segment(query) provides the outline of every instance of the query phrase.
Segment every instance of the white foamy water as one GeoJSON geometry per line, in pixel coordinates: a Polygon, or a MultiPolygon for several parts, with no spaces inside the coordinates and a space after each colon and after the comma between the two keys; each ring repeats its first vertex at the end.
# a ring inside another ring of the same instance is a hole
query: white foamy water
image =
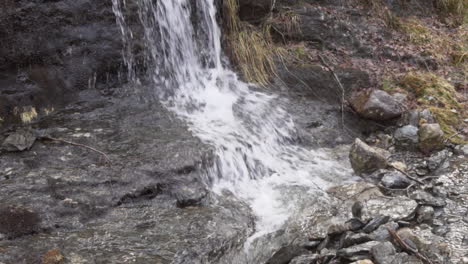
{"type": "MultiPolygon", "coordinates": [[[[248,84],[241,81],[233,71],[222,65],[221,32],[216,20],[216,8],[212,0],[200,0],[196,2],[197,8],[193,11],[189,0],[159,0],[157,5],[153,0],[139,0],[140,20],[144,26],[146,42],[154,67],[153,77],[155,94],[160,95],[162,102],[171,110],[188,123],[193,134],[216,149],[216,161],[214,166],[208,169],[205,181],[213,191],[220,194],[227,190],[250,205],[257,218],[256,225],[256,232],[252,239],[274,231],[281,227],[294,212],[301,197],[287,194],[288,187],[300,186],[312,193],[320,192],[332,184],[340,181],[350,175],[350,171],[343,165],[337,163],[324,151],[312,151],[292,144],[295,130],[293,121],[283,107],[287,102],[273,95],[252,90],[248,84]],[[196,27],[191,23],[196,15],[196,27]]],[[[123,4],[118,0],[113,0],[119,23],[128,42],[129,33],[121,12],[123,4]]]]}

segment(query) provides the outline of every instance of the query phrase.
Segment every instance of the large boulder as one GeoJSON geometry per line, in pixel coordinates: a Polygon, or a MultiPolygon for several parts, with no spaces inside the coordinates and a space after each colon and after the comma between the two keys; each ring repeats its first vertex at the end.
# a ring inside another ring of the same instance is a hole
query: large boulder
{"type": "Polygon", "coordinates": [[[422,152],[427,153],[437,150],[443,149],[445,144],[444,143],[444,133],[441,128],[439,124],[435,123],[433,124],[423,124],[420,126],[418,134],[419,138],[419,148],[422,152]]]}
{"type": "Polygon", "coordinates": [[[374,90],[368,91],[361,92],[353,96],[350,100],[352,106],[358,114],[368,119],[379,121],[384,121],[393,119],[400,116],[403,112],[404,108],[399,99],[391,95],[384,91],[380,90],[374,90]]]}
{"type": "Polygon", "coordinates": [[[387,160],[389,153],[385,150],[378,148],[369,146],[360,139],[356,139],[354,143],[351,148],[350,154],[349,156],[351,164],[354,170],[358,174],[371,173],[379,169],[385,168],[387,165],[387,160]]]}

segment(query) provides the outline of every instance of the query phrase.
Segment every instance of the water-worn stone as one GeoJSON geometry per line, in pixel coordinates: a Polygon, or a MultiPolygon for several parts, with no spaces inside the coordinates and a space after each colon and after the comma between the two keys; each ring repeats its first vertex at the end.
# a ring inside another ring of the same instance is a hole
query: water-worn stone
{"type": "Polygon", "coordinates": [[[338,256],[349,260],[354,261],[365,259],[369,259],[371,254],[370,253],[372,248],[380,243],[375,241],[370,241],[365,243],[356,245],[346,248],[338,250],[337,253],[338,256]]]}
{"type": "Polygon", "coordinates": [[[365,243],[371,241],[372,239],[369,234],[363,233],[357,233],[351,232],[347,232],[341,237],[340,242],[340,247],[342,248],[346,248],[354,245],[359,244],[365,243]]]}
{"type": "Polygon", "coordinates": [[[10,134],[4,141],[1,146],[2,151],[3,150],[12,152],[17,151],[23,151],[31,148],[33,145],[36,139],[36,137],[32,131],[28,130],[20,130],[10,134]]]}
{"type": "Polygon", "coordinates": [[[400,116],[403,112],[404,108],[402,104],[395,97],[390,95],[386,92],[381,90],[375,90],[371,91],[367,91],[357,94],[351,98],[350,103],[357,113],[366,118],[378,121],[384,121],[392,119],[400,116]]]}
{"type": "Polygon", "coordinates": [[[370,233],[375,230],[382,225],[388,222],[390,218],[389,216],[376,216],[366,225],[364,226],[363,231],[363,232],[368,233],[370,233]]]}
{"type": "Polygon", "coordinates": [[[392,243],[387,241],[388,242],[382,242],[373,247],[372,246],[371,253],[373,258],[376,264],[391,264],[392,262],[393,257],[396,253],[396,250],[392,243]]]}
{"type": "Polygon", "coordinates": [[[395,197],[379,197],[373,198],[363,202],[363,211],[362,220],[368,221],[378,216],[389,216],[391,221],[395,221],[409,218],[414,215],[417,208],[417,202],[413,200],[406,197],[400,196],[395,197]]]}
{"type": "Polygon", "coordinates": [[[381,180],[381,184],[386,187],[392,189],[396,189],[405,188],[411,184],[411,181],[402,173],[398,171],[390,171],[383,176],[381,180]]]}
{"type": "Polygon", "coordinates": [[[420,190],[416,190],[418,191],[414,191],[411,195],[411,198],[417,201],[419,203],[418,204],[438,207],[442,207],[446,205],[446,203],[445,199],[439,197],[435,197],[431,194],[427,192],[420,190]]]}
{"type": "Polygon", "coordinates": [[[434,216],[434,208],[430,206],[421,206],[417,211],[417,220],[419,223],[428,222],[432,220],[434,216]]]}
{"type": "Polygon", "coordinates": [[[435,150],[441,150],[444,146],[444,133],[441,128],[439,124],[424,124],[420,126],[418,133],[419,139],[419,143],[418,145],[420,150],[425,153],[429,153],[435,150]]]}
{"type": "Polygon", "coordinates": [[[393,231],[395,231],[399,228],[399,224],[398,224],[395,222],[389,222],[389,223],[382,225],[373,232],[370,235],[371,239],[377,241],[390,241],[391,239],[391,235],[388,231],[389,229],[393,231]]]}
{"type": "Polygon", "coordinates": [[[456,146],[454,150],[455,154],[460,155],[468,156],[468,144],[466,144],[462,145],[456,146]]]}
{"type": "Polygon", "coordinates": [[[414,149],[417,145],[419,141],[418,130],[419,129],[415,126],[411,125],[407,125],[397,129],[394,134],[395,145],[400,148],[403,149],[414,149]]]}
{"type": "Polygon", "coordinates": [[[319,259],[320,255],[316,254],[311,254],[313,255],[303,255],[296,257],[289,262],[289,264],[307,264],[314,263],[319,259]]]}
{"type": "Polygon", "coordinates": [[[385,168],[387,165],[387,159],[389,155],[387,151],[382,149],[369,146],[358,138],[357,138],[351,148],[349,157],[353,168],[355,172],[359,174],[366,173],[371,173],[379,169],[385,168]]]}

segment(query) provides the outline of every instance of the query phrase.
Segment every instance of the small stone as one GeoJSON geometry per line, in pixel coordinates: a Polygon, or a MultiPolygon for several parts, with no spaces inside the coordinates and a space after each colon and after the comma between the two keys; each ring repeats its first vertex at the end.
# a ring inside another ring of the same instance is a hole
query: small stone
{"type": "Polygon", "coordinates": [[[372,240],[379,241],[389,241],[391,240],[391,236],[389,232],[388,231],[389,229],[393,231],[395,231],[399,228],[399,224],[398,224],[395,222],[389,222],[389,223],[382,225],[373,232],[370,235],[372,239],[372,240]]]}
{"type": "Polygon", "coordinates": [[[468,144],[464,144],[466,145],[460,145],[455,147],[454,152],[457,155],[468,156],[468,144]]]}
{"type": "Polygon", "coordinates": [[[450,156],[450,152],[447,150],[443,150],[431,155],[431,157],[427,159],[427,168],[431,171],[435,171],[441,167],[443,167],[443,165],[450,156]]]}
{"type": "Polygon", "coordinates": [[[320,255],[316,254],[311,254],[313,255],[303,255],[296,257],[289,262],[289,264],[307,264],[314,263],[319,259],[320,255]]]}
{"type": "Polygon", "coordinates": [[[374,218],[363,228],[363,232],[368,233],[370,233],[375,230],[382,225],[388,222],[390,218],[389,216],[378,216],[374,218]]]}
{"type": "Polygon", "coordinates": [[[359,233],[347,232],[341,238],[340,243],[340,247],[342,248],[346,248],[354,245],[359,244],[365,243],[370,241],[373,239],[367,234],[363,233],[359,233]]]}
{"type": "Polygon", "coordinates": [[[429,153],[435,150],[439,150],[444,148],[444,133],[441,128],[439,124],[424,124],[421,125],[418,133],[419,137],[419,147],[421,151],[425,153],[429,153]]]}
{"type": "Polygon", "coordinates": [[[386,188],[395,189],[400,189],[408,187],[411,183],[409,179],[402,173],[398,171],[392,171],[386,174],[385,174],[381,181],[382,185],[386,187],[386,188]]]}
{"type": "Polygon", "coordinates": [[[36,137],[32,131],[28,130],[20,130],[18,131],[13,133],[8,136],[4,141],[1,146],[1,149],[10,152],[22,151],[30,149],[33,145],[36,139],[36,137]]]}
{"type": "Polygon", "coordinates": [[[417,220],[419,223],[428,222],[432,220],[434,216],[434,208],[430,206],[421,206],[417,211],[417,220]]]}
{"type": "Polygon", "coordinates": [[[368,221],[372,219],[377,216],[389,216],[391,221],[396,221],[411,218],[414,214],[417,208],[417,203],[413,200],[406,197],[400,196],[395,197],[376,197],[363,202],[363,210],[362,221],[368,221]]]}
{"type": "Polygon", "coordinates": [[[375,90],[371,91],[367,91],[359,93],[354,96],[350,99],[350,103],[357,113],[366,118],[371,119],[377,121],[383,121],[393,119],[400,116],[403,112],[404,108],[400,101],[393,96],[382,90],[375,90]]]}
{"type": "Polygon", "coordinates": [[[468,264],[468,257],[463,257],[461,263],[464,264],[468,264]]]}
{"type": "Polygon", "coordinates": [[[434,196],[426,192],[421,190],[417,190],[411,194],[411,198],[415,200],[421,205],[426,205],[438,207],[442,207],[446,205],[446,201],[442,198],[438,197],[434,197],[434,196]]]}
{"type": "Polygon", "coordinates": [[[405,149],[414,149],[417,145],[419,141],[418,130],[418,128],[412,125],[407,125],[397,129],[394,134],[395,143],[398,148],[405,149]]]}
{"type": "Polygon", "coordinates": [[[345,258],[349,260],[354,261],[365,259],[369,259],[371,250],[373,247],[379,244],[380,243],[375,241],[371,241],[365,243],[352,246],[347,248],[341,249],[337,251],[337,255],[340,257],[345,258]]]}
{"type": "Polygon", "coordinates": [[[351,148],[349,157],[351,162],[352,167],[357,174],[367,173],[371,173],[379,169],[385,168],[387,165],[387,158],[389,157],[389,153],[385,150],[379,148],[375,148],[368,145],[359,139],[357,138],[351,148]]]}
{"type": "Polygon", "coordinates": [[[432,229],[432,233],[436,234],[434,235],[442,236],[442,237],[446,235],[449,231],[450,233],[450,229],[449,227],[444,225],[445,226],[437,226],[432,229]]]}
{"type": "Polygon", "coordinates": [[[310,241],[307,241],[302,244],[302,247],[308,250],[313,250],[322,242],[319,240],[314,240],[310,241]]]}
{"type": "Polygon", "coordinates": [[[47,251],[44,255],[42,259],[42,264],[60,264],[64,262],[64,258],[60,251],[57,249],[54,249],[47,251]]]}
{"type": "Polygon", "coordinates": [[[371,253],[376,264],[391,264],[393,257],[396,253],[396,250],[392,243],[387,241],[388,242],[382,242],[371,248],[371,253]]]}

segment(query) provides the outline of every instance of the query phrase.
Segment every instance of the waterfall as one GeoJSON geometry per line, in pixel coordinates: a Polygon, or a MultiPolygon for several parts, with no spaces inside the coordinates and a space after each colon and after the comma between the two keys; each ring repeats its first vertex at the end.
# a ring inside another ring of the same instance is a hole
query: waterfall
{"type": "MultiPolygon", "coordinates": [[[[153,81],[154,92],[165,106],[187,122],[192,133],[215,148],[216,160],[213,167],[209,167],[204,180],[213,192],[221,194],[227,190],[248,203],[257,217],[255,232],[251,240],[274,231],[281,227],[293,213],[304,197],[288,190],[289,187],[300,186],[307,193],[319,193],[335,182],[339,182],[351,174],[348,168],[335,162],[324,150],[309,150],[294,144],[295,134],[294,124],[285,107],[287,100],[260,90],[252,85],[241,81],[236,74],[225,65],[221,47],[221,31],[216,20],[216,8],[213,0],[196,0],[196,11],[191,0],[138,0],[139,16],[144,29],[145,44],[152,62],[151,77],[153,81]]],[[[123,0],[113,0],[118,22],[122,29],[124,41],[129,41],[131,35],[122,15],[123,0]]],[[[127,57],[126,61],[131,62],[134,58],[127,57]]]]}

